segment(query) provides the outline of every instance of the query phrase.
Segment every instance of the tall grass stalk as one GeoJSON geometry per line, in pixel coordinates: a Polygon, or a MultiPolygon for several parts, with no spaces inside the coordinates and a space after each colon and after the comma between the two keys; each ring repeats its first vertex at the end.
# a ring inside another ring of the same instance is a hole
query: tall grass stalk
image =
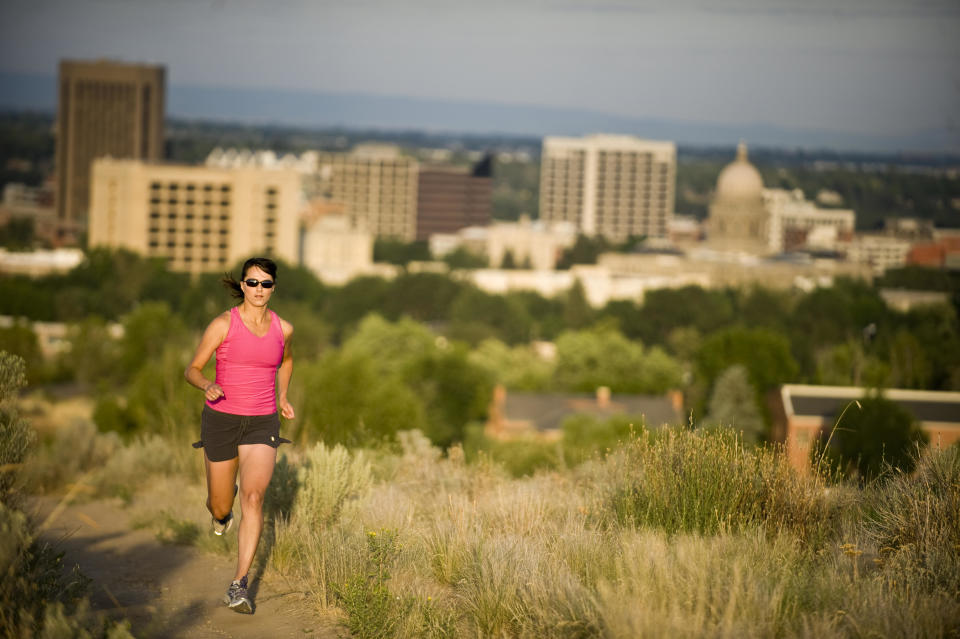
{"type": "Polygon", "coordinates": [[[862,410],[862,406],[858,400],[852,400],[854,401],[848,402],[834,424],[819,456],[815,469],[815,475],[820,478],[822,464],[829,449],[830,444],[835,434],[839,427],[839,425],[850,406],[855,404],[858,409],[862,410]]]}

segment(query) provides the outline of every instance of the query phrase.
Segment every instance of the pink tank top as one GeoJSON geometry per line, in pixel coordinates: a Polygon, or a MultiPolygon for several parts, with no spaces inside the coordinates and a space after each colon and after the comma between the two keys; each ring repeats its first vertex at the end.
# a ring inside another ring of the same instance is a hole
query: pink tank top
{"type": "Polygon", "coordinates": [[[282,361],[284,349],[284,338],[279,317],[272,311],[268,311],[272,321],[265,337],[257,337],[247,328],[240,317],[238,307],[233,307],[230,312],[230,324],[227,335],[216,351],[216,382],[224,390],[224,396],[214,401],[207,401],[207,405],[216,411],[239,415],[267,415],[277,411],[276,394],[276,372],[282,361]]]}

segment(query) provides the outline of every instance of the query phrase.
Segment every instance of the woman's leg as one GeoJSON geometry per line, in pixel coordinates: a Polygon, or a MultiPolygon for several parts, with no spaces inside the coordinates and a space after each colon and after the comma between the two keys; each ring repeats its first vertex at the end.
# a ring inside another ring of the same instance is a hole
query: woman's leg
{"type": "Polygon", "coordinates": [[[205,453],[204,457],[208,492],[206,506],[214,518],[221,520],[227,516],[232,510],[235,494],[235,489],[238,467],[238,458],[218,462],[210,461],[205,453]]]}
{"type": "Polygon", "coordinates": [[[247,444],[239,446],[239,466],[241,517],[238,534],[238,564],[235,579],[240,579],[249,572],[259,541],[263,525],[263,499],[274,469],[277,453],[277,449],[265,444],[247,444]]]}

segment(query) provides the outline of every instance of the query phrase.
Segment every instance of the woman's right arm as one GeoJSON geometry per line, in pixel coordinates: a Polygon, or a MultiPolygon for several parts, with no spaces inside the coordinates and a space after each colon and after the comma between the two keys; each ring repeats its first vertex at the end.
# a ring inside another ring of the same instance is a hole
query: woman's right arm
{"type": "Polygon", "coordinates": [[[224,395],[222,388],[213,381],[206,378],[202,371],[216,350],[223,341],[229,329],[229,313],[224,313],[213,320],[205,331],[192,360],[185,371],[185,378],[190,384],[204,391],[207,400],[213,401],[224,395]]]}

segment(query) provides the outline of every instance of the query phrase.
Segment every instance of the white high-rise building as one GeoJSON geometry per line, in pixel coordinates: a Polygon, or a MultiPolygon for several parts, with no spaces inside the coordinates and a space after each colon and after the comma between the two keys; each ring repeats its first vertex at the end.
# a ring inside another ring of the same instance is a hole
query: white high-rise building
{"type": "Polygon", "coordinates": [[[593,135],[580,138],[544,137],[541,164],[540,195],[540,219],[547,223],[570,222],[581,233],[592,236],[600,235],[614,241],[624,241],[633,236],[666,237],[675,202],[676,146],[673,142],[651,141],[622,135],[593,135]]]}
{"type": "Polygon", "coordinates": [[[367,229],[376,237],[389,237],[412,242],[416,237],[419,167],[416,159],[402,155],[397,147],[382,145],[360,145],[350,153],[320,153],[316,155],[317,171],[308,181],[308,190],[311,196],[318,196],[342,205],[351,225],[367,229]]]}

